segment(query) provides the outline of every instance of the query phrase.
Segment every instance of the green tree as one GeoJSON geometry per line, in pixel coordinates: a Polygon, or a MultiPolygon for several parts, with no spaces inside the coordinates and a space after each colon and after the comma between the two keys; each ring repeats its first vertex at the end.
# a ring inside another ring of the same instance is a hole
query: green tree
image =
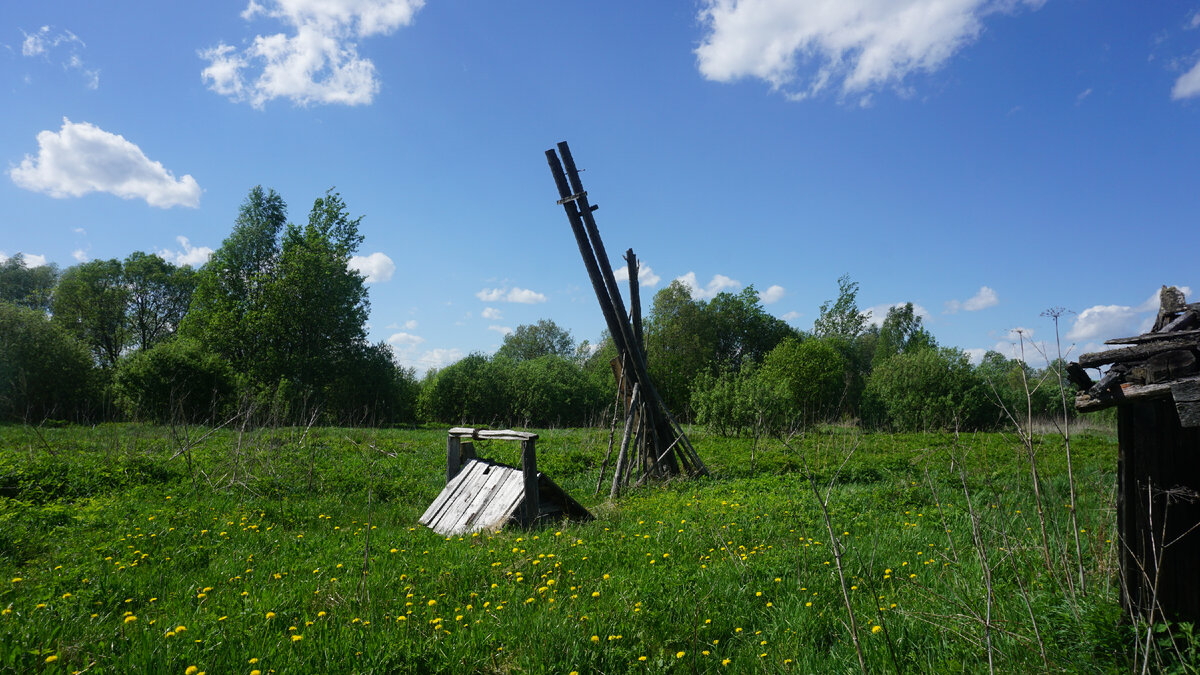
{"type": "Polygon", "coordinates": [[[924,327],[922,317],[915,313],[914,305],[910,302],[903,305],[890,308],[879,330],[877,341],[873,354],[873,363],[879,363],[888,358],[897,354],[937,347],[934,337],[924,327]]]}
{"type": "Polygon", "coordinates": [[[421,417],[424,421],[457,424],[491,424],[505,420],[509,416],[510,406],[507,399],[511,386],[512,369],[501,366],[482,354],[474,353],[436,372],[431,371],[423,381],[419,404],[421,417]]]}
{"type": "Polygon", "coordinates": [[[766,356],[762,368],[762,379],[783,392],[794,417],[804,422],[835,418],[845,400],[847,361],[832,339],[811,338],[803,341],[791,338],[782,342],[766,356]]]}
{"type": "Polygon", "coordinates": [[[8,301],[23,307],[45,311],[50,310],[52,293],[58,277],[58,268],[52,264],[31,267],[27,266],[23,254],[18,253],[0,263],[0,301],[8,301]]]}
{"type": "Polygon", "coordinates": [[[54,292],[52,306],[53,320],[89,347],[98,363],[106,369],[114,367],[131,339],[125,314],[129,293],[124,284],[121,262],[115,259],[90,261],[67,269],[63,274],[54,292]]]}
{"type": "Polygon", "coordinates": [[[61,419],[78,418],[86,409],[93,382],[93,360],[86,346],[48,318],[44,311],[18,306],[9,302],[0,301],[0,419],[20,419],[37,422],[48,417],[61,419]]]}
{"type": "Polygon", "coordinates": [[[844,275],[838,279],[839,294],[835,301],[827,301],[820,306],[820,313],[814,324],[813,333],[818,337],[828,337],[837,338],[847,342],[852,342],[864,332],[867,324],[866,316],[859,310],[857,303],[859,284],[850,280],[849,275],[844,275]]]}
{"type": "Polygon", "coordinates": [[[286,204],[274,190],[264,191],[261,186],[255,186],[242,204],[232,232],[199,272],[191,307],[180,329],[183,334],[200,340],[204,345],[232,363],[237,370],[246,371],[268,345],[262,330],[266,305],[266,296],[280,252],[279,237],[286,224],[287,213],[286,204]]]}
{"type": "Polygon", "coordinates": [[[123,277],[127,295],[126,313],[133,345],[140,351],[147,350],[173,335],[187,313],[196,282],[195,272],[189,267],[177,266],[162,259],[159,255],[134,252],[123,262],[123,277]]]}
{"type": "Polygon", "coordinates": [[[531,360],[546,356],[574,357],[575,353],[574,341],[569,331],[558,326],[553,320],[542,319],[533,324],[524,324],[519,326],[512,332],[505,336],[502,344],[496,353],[497,358],[506,358],[517,361],[531,360]]]}

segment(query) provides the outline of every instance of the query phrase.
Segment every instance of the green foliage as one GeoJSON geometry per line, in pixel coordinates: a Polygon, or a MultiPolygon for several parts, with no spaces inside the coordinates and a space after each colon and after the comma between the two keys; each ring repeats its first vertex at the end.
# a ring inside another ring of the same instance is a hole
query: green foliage
{"type": "Polygon", "coordinates": [[[859,310],[857,303],[859,284],[850,280],[849,275],[844,275],[838,279],[839,295],[834,301],[827,301],[820,306],[820,313],[814,324],[813,333],[818,337],[830,337],[852,342],[864,332],[867,322],[866,316],[859,310]]]}
{"type": "Polygon", "coordinates": [[[98,363],[106,369],[115,366],[129,340],[129,328],[125,313],[129,295],[124,283],[122,264],[118,259],[90,261],[67,269],[62,275],[54,292],[52,306],[54,321],[89,347],[98,363]]]}
{"type": "Polygon", "coordinates": [[[58,269],[54,264],[28,267],[22,253],[18,253],[0,263],[0,301],[7,301],[23,307],[45,311],[49,311],[52,293],[58,277],[58,269]]]}
{"type": "Polygon", "coordinates": [[[745,363],[757,364],[780,342],[795,333],[788,325],[765,311],[752,285],[737,293],[720,293],[710,301],[694,300],[687,286],[677,280],[656,294],[646,328],[646,351],[652,378],[669,408],[686,416],[694,385],[705,380],[696,379],[703,372],[716,378],[722,371],[738,372],[745,363]]]}
{"type": "Polygon", "coordinates": [[[196,274],[190,267],[173,265],[154,254],[135,252],[125,259],[122,271],[124,284],[127,291],[127,303],[126,314],[132,346],[140,350],[147,350],[172,336],[187,313],[196,282],[196,274]]]}
{"type": "Polygon", "coordinates": [[[937,347],[936,342],[931,334],[922,326],[922,317],[916,314],[912,302],[899,306],[890,308],[880,328],[873,355],[873,361],[877,364],[890,357],[900,353],[908,353],[937,347]]]}
{"type": "Polygon", "coordinates": [[[795,416],[788,390],[749,362],[737,371],[725,371],[716,376],[701,372],[692,388],[692,406],[696,416],[696,422],[705,426],[710,432],[722,435],[741,435],[747,432],[759,434],[786,430],[795,416]]]}
{"type": "Polygon", "coordinates": [[[943,348],[901,353],[885,360],[872,371],[867,383],[863,404],[863,418],[868,424],[889,426],[898,430],[911,431],[954,428],[973,429],[990,426],[989,408],[983,386],[971,367],[965,354],[958,350],[943,348]]]}
{"type": "Polygon", "coordinates": [[[366,345],[349,358],[343,371],[335,378],[326,398],[330,418],[349,424],[408,424],[417,420],[417,404],[420,388],[413,370],[397,364],[391,347],[383,342],[372,345],[366,345]]]}
{"type": "Polygon", "coordinates": [[[558,326],[553,320],[541,319],[535,324],[523,324],[504,337],[503,343],[496,353],[496,357],[519,361],[531,360],[550,355],[562,357],[572,357],[575,351],[574,341],[569,332],[558,326]]]}
{"type": "Polygon", "coordinates": [[[560,355],[551,354],[506,365],[500,358],[502,368],[511,370],[509,421],[525,427],[562,427],[595,424],[595,417],[608,401],[607,391],[585,373],[579,365],[560,355]]]}
{"type": "Polygon", "coordinates": [[[482,354],[474,353],[438,371],[430,371],[423,382],[419,402],[419,414],[423,420],[455,424],[493,424],[507,419],[510,409],[506,396],[510,386],[509,374],[502,366],[482,354]]]}
{"type": "Polygon", "coordinates": [[[847,361],[831,339],[810,338],[802,341],[792,338],[782,342],[766,356],[762,369],[762,376],[771,386],[784,392],[786,403],[792,411],[792,415],[806,422],[827,420],[837,417],[846,394],[848,377],[847,361]]]}
{"type": "Polygon", "coordinates": [[[148,421],[198,423],[202,422],[217,423],[231,411],[236,395],[236,376],[230,364],[216,354],[206,350],[196,341],[178,337],[134,354],[121,361],[114,378],[114,388],[118,405],[130,419],[148,421]]]}
{"type": "Polygon", "coordinates": [[[86,410],[94,382],[92,359],[86,346],[49,319],[43,311],[22,307],[0,300],[0,419],[23,419],[36,423],[48,418],[62,419],[77,418],[86,410]]]}

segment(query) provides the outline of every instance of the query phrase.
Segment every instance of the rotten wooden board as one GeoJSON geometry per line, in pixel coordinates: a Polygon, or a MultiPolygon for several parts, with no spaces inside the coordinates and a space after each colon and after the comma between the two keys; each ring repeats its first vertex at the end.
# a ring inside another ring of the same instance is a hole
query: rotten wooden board
{"type": "Polygon", "coordinates": [[[515,430],[483,430],[471,428],[456,428],[449,429],[449,435],[460,438],[479,440],[507,440],[516,441],[537,440],[538,435],[534,433],[514,431],[515,430]]]}
{"type": "Polygon", "coordinates": [[[1189,339],[1177,338],[1178,334],[1171,334],[1173,339],[1166,339],[1152,343],[1147,343],[1100,352],[1082,354],[1078,360],[1080,366],[1087,368],[1116,363],[1127,363],[1141,361],[1161,353],[1181,349],[1194,348],[1200,340],[1193,338],[1189,339]]]}
{"type": "Polygon", "coordinates": [[[448,536],[486,529],[498,529],[508,522],[524,498],[524,478],[520,470],[479,459],[472,459],[465,463],[461,472],[447,485],[418,521],[444,536],[448,536]]]}
{"type": "Polygon", "coordinates": [[[1159,342],[1166,340],[1172,340],[1191,339],[1193,343],[1200,342],[1200,329],[1194,329],[1192,330],[1177,330],[1172,332],[1156,333],[1149,333],[1135,336],[1111,339],[1105,341],[1105,344],[1113,345],[1128,344],[1132,345],[1159,342]]]}
{"type": "Polygon", "coordinates": [[[1128,401],[1161,397],[1171,396],[1173,388],[1178,385],[1195,384],[1200,383],[1200,377],[1191,377],[1172,383],[1164,383],[1144,385],[1123,385],[1122,387],[1092,395],[1084,393],[1077,396],[1075,404],[1076,409],[1081,412],[1089,412],[1104,409],[1128,401]]]}

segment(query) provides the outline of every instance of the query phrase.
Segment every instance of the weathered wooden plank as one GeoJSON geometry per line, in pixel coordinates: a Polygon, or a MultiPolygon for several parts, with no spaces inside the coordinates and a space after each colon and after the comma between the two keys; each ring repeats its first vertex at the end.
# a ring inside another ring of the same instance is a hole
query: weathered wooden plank
{"type": "Polygon", "coordinates": [[[1142,344],[1099,352],[1083,354],[1079,357],[1078,362],[1082,367],[1094,367],[1112,363],[1127,363],[1141,361],[1160,353],[1194,346],[1198,341],[1194,339],[1165,339],[1157,342],[1142,344]]]}
{"type": "Polygon", "coordinates": [[[501,527],[513,517],[524,498],[524,487],[522,478],[519,471],[511,470],[500,484],[477,520],[477,525],[475,529],[497,529],[501,527]]]}
{"type": "Polygon", "coordinates": [[[456,477],[454,494],[445,503],[445,507],[433,518],[433,524],[450,523],[457,521],[468,507],[473,496],[474,481],[477,475],[481,475],[487,464],[473,460],[465,466],[459,477],[456,477]]]}
{"type": "Polygon", "coordinates": [[[449,534],[459,534],[472,531],[477,528],[473,526],[479,522],[479,516],[487,507],[497,486],[503,483],[505,479],[505,472],[504,467],[489,464],[476,478],[471,488],[472,492],[470,501],[459,517],[453,522],[447,522],[444,527],[449,534]]]}
{"type": "Polygon", "coordinates": [[[1076,363],[1068,363],[1066,370],[1068,378],[1079,390],[1088,390],[1094,385],[1093,381],[1083,368],[1076,363]]]}
{"type": "Polygon", "coordinates": [[[436,498],[419,520],[420,523],[429,526],[438,519],[439,516],[451,500],[457,496],[464,486],[466,476],[465,472],[461,472],[450,481],[436,498]]]}
{"type": "Polygon", "coordinates": [[[1151,343],[1163,341],[1189,340],[1194,344],[1200,342],[1200,329],[1194,329],[1192,330],[1178,330],[1168,333],[1151,333],[1135,336],[1111,339],[1105,341],[1105,344],[1115,345],[1122,344],[1138,344],[1151,343]]]}
{"type": "Polygon", "coordinates": [[[1089,412],[1106,408],[1128,401],[1143,400],[1171,395],[1173,386],[1187,382],[1200,382],[1200,377],[1192,377],[1172,383],[1161,383],[1145,385],[1124,385],[1120,388],[1094,395],[1084,393],[1077,396],[1075,404],[1076,409],[1082,412],[1089,412]]]}
{"type": "Polygon", "coordinates": [[[1200,317],[1200,312],[1193,310],[1189,310],[1184,312],[1161,328],[1158,333],[1166,333],[1177,332],[1195,324],[1200,317]]]}
{"type": "Polygon", "coordinates": [[[458,437],[451,435],[447,437],[447,457],[446,480],[447,484],[458,474],[461,469],[462,462],[461,451],[461,442],[458,437]]]}
{"type": "Polygon", "coordinates": [[[524,432],[509,430],[485,430],[469,428],[461,428],[457,427],[449,430],[449,435],[460,438],[470,438],[476,440],[509,440],[514,441],[535,440],[539,437],[536,433],[524,432]]]}
{"type": "Polygon", "coordinates": [[[1148,384],[1167,382],[1196,373],[1198,369],[1198,362],[1194,353],[1190,350],[1175,350],[1155,355],[1130,370],[1131,380],[1135,378],[1143,383],[1148,384]]]}

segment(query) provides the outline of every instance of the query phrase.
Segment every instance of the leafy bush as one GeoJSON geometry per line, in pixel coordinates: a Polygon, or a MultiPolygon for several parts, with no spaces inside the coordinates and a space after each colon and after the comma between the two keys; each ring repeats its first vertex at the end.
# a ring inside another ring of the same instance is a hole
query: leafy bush
{"type": "Polygon", "coordinates": [[[841,352],[835,347],[831,339],[810,339],[802,341],[790,337],[778,345],[763,359],[762,376],[769,386],[782,390],[793,413],[806,421],[821,420],[836,416],[839,411],[848,381],[847,363],[841,352]]]}
{"type": "Polygon", "coordinates": [[[794,421],[796,409],[790,405],[789,394],[787,390],[756,369],[752,363],[746,363],[738,372],[726,371],[717,376],[701,373],[692,386],[692,405],[698,423],[705,425],[710,431],[722,435],[740,435],[746,431],[766,432],[783,430],[794,421]]]}
{"type": "Polygon", "coordinates": [[[897,430],[908,431],[958,427],[971,429],[984,427],[994,422],[994,415],[990,415],[983,384],[976,376],[965,354],[955,348],[921,350],[892,356],[876,366],[868,380],[862,405],[863,421],[875,426],[889,426],[897,430]]]}
{"type": "Polygon", "coordinates": [[[92,359],[86,347],[49,319],[45,313],[0,301],[0,418],[39,421],[48,417],[61,418],[78,417],[84,412],[94,380],[92,359]]]}
{"type": "Polygon", "coordinates": [[[236,390],[236,378],[231,365],[218,355],[204,349],[198,342],[188,339],[173,339],[127,357],[120,362],[113,382],[119,407],[130,417],[141,420],[197,422],[216,419],[227,413],[232,404],[236,390]]]}

